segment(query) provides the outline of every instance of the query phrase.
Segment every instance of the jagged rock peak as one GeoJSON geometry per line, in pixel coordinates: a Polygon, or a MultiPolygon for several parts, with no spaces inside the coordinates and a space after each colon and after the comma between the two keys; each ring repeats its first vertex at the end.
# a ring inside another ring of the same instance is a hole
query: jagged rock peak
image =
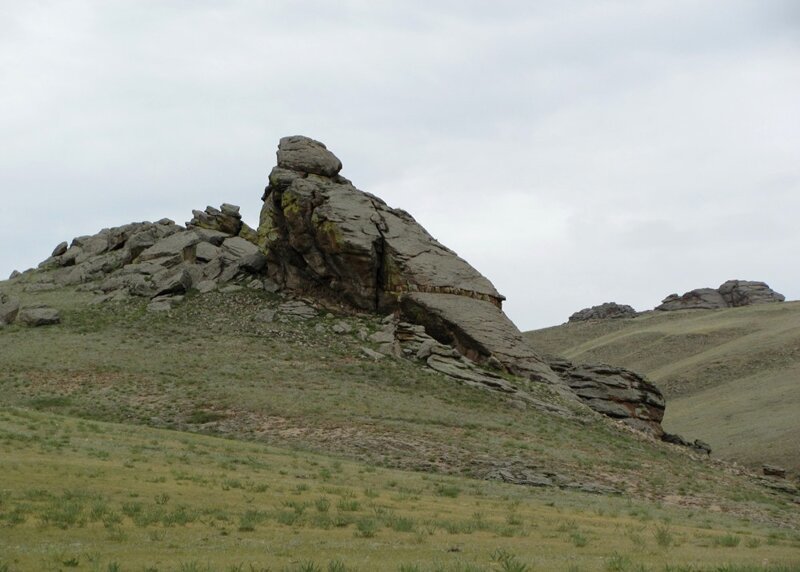
{"type": "Polygon", "coordinates": [[[314,174],[329,177],[337,176],[342,167],[341,161],[320,142],[304,136],[297,135],[281,138],[277,154],[277,163],[279,168],[291,170],[309,174],[314,174]]]}
{"type": "Polygon", "coordinates": [[[786,297],[774,291],[764,282],[740,280],[727,280],[718,289],[708,288],[703,288],[692,290],[681,295],[675,294],[668,295],[655,309],[661,311],[669,311],[687,309],[714,309],[745,306],[749,305],[784,301],[786,297]]]}
{"type": "Polygon", "coordinates": [[[634,308],[628,305],[623,305],[612,302],[609,302],[583,309],[572,314],[569,318],[570,322],[624,318],[637,316],[638,314],[634,308]]]}

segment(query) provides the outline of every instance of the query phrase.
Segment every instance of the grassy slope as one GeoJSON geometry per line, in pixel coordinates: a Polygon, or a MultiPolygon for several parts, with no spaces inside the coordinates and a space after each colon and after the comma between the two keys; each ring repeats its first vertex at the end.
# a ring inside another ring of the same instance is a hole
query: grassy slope
{"type": "MultiPolygon", "coordinates": [[[[143,301],[95,307],[87,305],[90,294],[73,290],[31,293],[15,292],[27,301],[51,303],[62,311],[62,325],[32,329],[14,326],[0,330],[0,405],[6,409],[6,420],[30,410],[94,420],[211,433],[259,443],[255,445],[230,442],[230,448],[274,446],[295,451],[278,453],[310,458],[312,452],[338,455],[363,464],[353,470],[368,473],[376,466],[423,470],[440,476],[412,478],[439,482],[446,475],[481,477],[501,466],[566,476],[576,484],[595,483],[625,491],[627,497],[664,506],[719,511],[758,523],[780,524],[797,531],[800,517],[788,498],[713,462],[689,456],[681,450],[622,431],[612,421],[592,415],[568,419],[518,406],[500,394],[467,388],[405,359],[375,362],[362,355],[358,329],[376,329],[380,322],[374,317],[319,318],[306,321],[264,322],[255,316],[280,302],[272,295],[250,291],[193,297],[169,315],[145,313],[143,301]],[[341,318],[351,323],[354,334],[335,335],[330,326],[341,318]]],[[[0,482],[12,482],[13,468],[39,449],[36,464],[16,472],[14,486],[1,485],[7,498],[27,503],[26,478],[48,493],[41,498],[51,503],[53,491],[79,489],[92,477],[81,468],[92,455],[59,427],[81,427],[60,417],[35,417],[43,413],[23,413],[35,419],[21,433],[46,427],[47,446],[17,447],[17,437],[7,437],[0,482]],[[59,461],[73,455],[74,478],[60,480],[59,461]],[[62,438],[67,444],[55,449],[62,438]]],[[[20,549],[31,558],[43,558],[42,518],[34,512],[17,539],[34,534],[20,549]]],[[[144,429],[103,427],[93,446],[100,461],[127,430],[135,441],[144,429]]],[[[148,480],[161,461],[150,467],[148,450],[131,446],[132,479],[148,480]]],[[[487,486],[531,496],[533,489],[486,484],[481,481],[461,481],[459,487],[487,486]]],[[[546,495],[562,495],[579,505],[592,505],[587,496],[551,490],[546,495]]],[[[342,534],[350,544],[337,545],[340,555],[351,544],[356,524],[342,534]]],[[[82,529],[70,529],[58,546],[71,542],[82,529]]],[[[159,433],[189,442],[197,437],[186,434],[159,433]]],[[[135,550],[126,539],[116,541],[120,551],[135,550]]],[[[598,507],[608,502],[622,510],[615,500],[596,496],[598,507]]],[[[180,538],[167,547],[177,553],[183,544],[180,538]]],[[[612,555],[591,557],[597,566],[612,555]]],[[[5,504],[4,515],[13,514],[16,505],[5,504]]],[[[149,498],[159,492],[145,488],[140,494],[149,498]]],[[[653,545],[652,526],[642,533],[653,545]]],[[[117,472],[109,472],[110,486],[120,477],[117,472]]],[[[300,548],[284,553],[286,563],[300,548]]],[[[727,552],[710,552],[724,562],[727,552]]],[[[367,486],[354,477],[349,486],[367,486]]],[[[384,548],[374,548],[373,557],[382,556],[384,548]]],[[[669,508],[667,517],[684,513],[669,508]]],[[[254,544],[267,550],[264,539],[254,544]]]]}
{"type": "Polygon", "coordinates": [[[324,456],[187,433],[83,420],[9,407],[0,412],[0,570],[147,570],[151,571],[250,570],[433,570],[473,572],[496,570],[660,570],[720,570],[723,562],[737,565],[723,570],[797,570],[800,562],[800,535],[724,514],[669,507],[629,499],[385,469],[324,456]]]}
{"type": "Polygon", "coordinates": [[[747,463],[769,462],[800,471],[800,425],[797,412],[800,408],[800,301],[721,310],[650,313],[633,319],[568,324],[527,333],[527,337],[539,351],[560,355],[578,361],[601,361],[625,366],[648,375],[666,393],[668,404],[664,425],[667,430],[707,440],[718,454],[747,463]]]}

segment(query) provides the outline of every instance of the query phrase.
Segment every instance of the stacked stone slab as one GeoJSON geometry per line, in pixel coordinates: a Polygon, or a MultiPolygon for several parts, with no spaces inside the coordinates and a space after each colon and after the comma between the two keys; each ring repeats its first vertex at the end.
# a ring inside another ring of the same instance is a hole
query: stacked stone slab
{"type": "Polygon", "coordinates": [[[785,296],[774,291],[765,282],[738,280],[731,280],[724,282],[718,289],[704,288],[692,290],[681,295],[670,293],[655,310],[664,311],[669,311],[689,309],[716,309],[785,301],[785,296]]]}
{"type": "MultiPolygon", "coordinates": [[[[155,310],[168,309],[192,288],[209,291],[234,281],[252,281],[254,276],[262,276],[267,261],[254,242],[255,235],[251,228],[249,236],[236,206],[225,204],[219,209],[209,207],[204,211],[193,211],[195,216],[184,228],[167,219],[151,222],[133,223],[118,227],[104,229],[95,235],[76,237],[69,245],[62,243],[55,248],[52,255],[38,266],[52,283],[59,286],[80,285],[97,293],[96,302],[119,300],[132,296],[152,298],[154,302],[149,308],[155,310]]],[[[35,276],[36,281],[25,288],[40,289],[48,284],[41,282],[43,276],[35,276]]],[[[35,279],[29,272],[18,276],[17,280],[35,279]]]]}

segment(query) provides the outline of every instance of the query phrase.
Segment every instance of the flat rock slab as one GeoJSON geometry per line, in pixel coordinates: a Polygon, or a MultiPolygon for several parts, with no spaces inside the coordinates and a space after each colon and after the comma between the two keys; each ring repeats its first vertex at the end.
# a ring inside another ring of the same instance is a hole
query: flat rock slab
{"type": "Polygon", "coordinates": [[[57,309],[47,306],[36,306],[34,307],[24,307],[20,309],[17,318],[17,322],[32,327],[36,327],[48,325],[54,325],[60,323],[60,315],[57,309]]]}
{"type": "Polygon", "coordinates": [[[545,362],[524,340],[519,330],[499,308],[488,301],[452,294],[410,293],[401,297],[401,311],[408,320],[424,326],[427,333],[441,343],[453,346],[469,358],[479,363],[485,362],[493,357],[514,374],[557,385],[562,385],[561,381],[545,362]]]}

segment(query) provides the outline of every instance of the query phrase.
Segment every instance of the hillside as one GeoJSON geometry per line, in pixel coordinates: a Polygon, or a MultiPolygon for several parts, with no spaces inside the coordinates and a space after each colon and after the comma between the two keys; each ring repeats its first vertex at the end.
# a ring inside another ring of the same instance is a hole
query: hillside
{"type": "Polygon", "coordinates": [[[333,457],[185,433],[82,420],[9,407],[0,412],[0,570],[202,571],[277,570],[296,572],[373,570],[471,572],[542,570],[643,570],[668,569],[717,571],[794,570],[800,551],[799,535],[718,512],[706,513],[623,498],[384,469],[333,457]]]}
{"type": "Polygon", "coordinates": [[[744,570],[789,570],[800,558],[800,491],[792,482],[764,477],[705,455],[703,449],[664,443],[662,391],[633,370],[594,363],[545,359],[502,311],[504,298],[486,277],[433,237],[408,214],[357,188],[339,174],[342,164],[322,143],[295,135],[281,140],[256,230],[245,225],[235,204],[195,211],[184,227],[168,219],[122,225],[60,243],[37,268],[15,273],[0,286],[0,523],[10,534],[0,536],[0,571],[72,568],[119,570],[124,562],[149,570],[263,570],[378,569],[463,571],[553,569],[639,570],[651,565],[679,566],[748,562],[744,570]]]}
{"type": "Polygon", "coordinates": [[[577,361],[600,361],[624,366],[646,374],[664,392],[668,405],[663,423],[666,430],[709,441],[716,455],[756,466],[766,462],[800,471],[800,425],[797,413],[800,408],[800,301],[713,310],[686,310],[670,312],[648,312],[634,318],[570,323],[526,333],[526,338],[539,352],[564,356],[577,361]]]}

